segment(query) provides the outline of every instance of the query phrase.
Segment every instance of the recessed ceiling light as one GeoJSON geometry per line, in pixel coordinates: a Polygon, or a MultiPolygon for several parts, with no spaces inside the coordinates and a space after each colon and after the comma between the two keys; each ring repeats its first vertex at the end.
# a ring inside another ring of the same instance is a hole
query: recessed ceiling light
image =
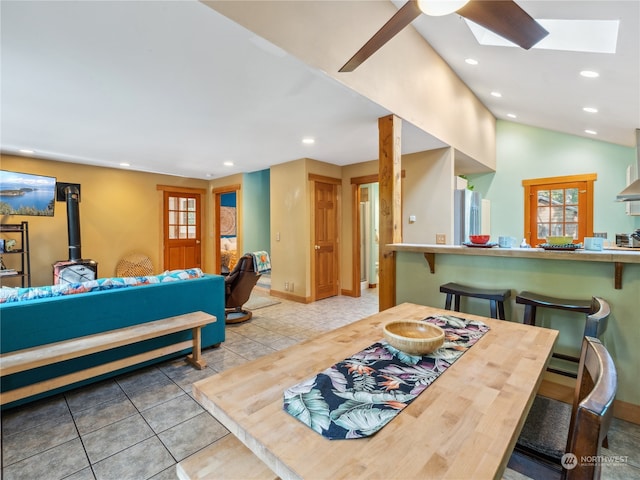
{"type": "Polygon", "coordinates": [[[583,107],[583,111],[590,113],[598,113],[598,109],[594,107],[583,107]]]}
{"type": "Polygon", "coordinates": [[[593,130],[587,129],[586,128],[585,133],[592,135],[597,135],[597,132],[593,130]]]}
{"type": "Polygon", "coordinates": [[[33,150],[27,149],[19,149],[19,152],[22,153],[29,154],[33,154],[34,152],[33,150]]]}
{"type": "Polygon", "coordinates": [[[119,165],[125,167],[129,167],[130,165],[130,164],[126,162],[123,162],[119,163],[119,165]]]}
{"type": "Polygon", "coordinates": [[[225,166],[230,167],[234,165],[233,161],[224,161],[223,164],[225,166]]]}
{"type": "Polygon", "coordinates": [[[595,78],[599,77],[599,73],[594,71],[586,70],[584,70],[580,72],[580,75],[587,78],[595,78]]]}
{"type": "Polygon", "coordinates": [[[502,94],[501,93],[496,91],[492,91],[491,94],[493,96],[498,98],[502,97],[502,94]]]}
{"type": "Polygon", "coordinates": [[[476,60],[472,58],[468,58],[464,60],[467,64],[474,65],[478,65],[479,62],[476,60]]]}
{"type": "Polygon", "coordinates": [[[315,143],[315,139],[310,137],[307,137],[302,139],[302,143],[309,145],[313,144],[315,143]]]}
{"type": "Polygon", "coordinates": [[[516,117],[517,119],[517,115],[516,115],[512,113],[509,113],[508,112],[507,117],[515,119],[516,117]]]}

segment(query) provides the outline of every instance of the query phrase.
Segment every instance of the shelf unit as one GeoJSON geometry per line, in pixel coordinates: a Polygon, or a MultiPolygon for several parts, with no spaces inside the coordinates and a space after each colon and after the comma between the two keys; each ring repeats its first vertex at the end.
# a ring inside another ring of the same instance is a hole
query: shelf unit
{"type": "Polygon", "coordinates": [[[15,269],[15,273],[0,275],[0,285],[10,283],[10,286],[15,283],[14,280],[20,280],[22,287],[31,287],[30,258],[28,222],[24,221],[18,224],[0,224],[0,230],[1,238],[5,240],[16,239],[16,246],[10,251],[0,251],[0,254],[7,269],[15,269]]]}

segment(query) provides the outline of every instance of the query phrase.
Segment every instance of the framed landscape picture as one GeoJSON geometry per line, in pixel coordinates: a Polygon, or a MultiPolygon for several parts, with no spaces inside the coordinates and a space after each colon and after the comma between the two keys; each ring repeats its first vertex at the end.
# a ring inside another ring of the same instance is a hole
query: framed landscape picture
{"type": "Polygon", "coordinates": [[[54,177],[0,170],[0,215],[21,215],[44,216],[53,216],[54,212],[56,185],[56,178],[54,177]]]}

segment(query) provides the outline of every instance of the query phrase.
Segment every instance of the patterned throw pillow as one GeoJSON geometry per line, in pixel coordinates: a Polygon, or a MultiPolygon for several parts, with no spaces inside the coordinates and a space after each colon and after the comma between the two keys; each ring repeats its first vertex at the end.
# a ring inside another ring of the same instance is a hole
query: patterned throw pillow
{"type": "Polygon", "coordinates": [[[102,291],[111,289],[169,282],[203,277],[205,275],[200,268],[191,268],[193,269],[166,271],[161,274],[152,276],[130,277],[116,277],[102,278],[86,282],[76,283],[60,284],[49,286],[22,288],[6,288],[0,289],[0,303],[6,303],[53,297],[97,291],[102,291]]]}

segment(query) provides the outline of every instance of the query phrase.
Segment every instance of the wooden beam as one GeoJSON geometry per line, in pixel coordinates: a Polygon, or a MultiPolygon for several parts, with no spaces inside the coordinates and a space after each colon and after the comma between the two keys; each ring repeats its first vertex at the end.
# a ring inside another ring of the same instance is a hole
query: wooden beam
{"type": "Polygon", "coordinates": [[[394,251],[387,249],[386,244],[402,243],[401,215],[401,119],[392,114],[378,119],[379,133],[379,209],[380,213],[379,228],[379,310],[382,311],[396,305],[396,264],[394,251]]]}

